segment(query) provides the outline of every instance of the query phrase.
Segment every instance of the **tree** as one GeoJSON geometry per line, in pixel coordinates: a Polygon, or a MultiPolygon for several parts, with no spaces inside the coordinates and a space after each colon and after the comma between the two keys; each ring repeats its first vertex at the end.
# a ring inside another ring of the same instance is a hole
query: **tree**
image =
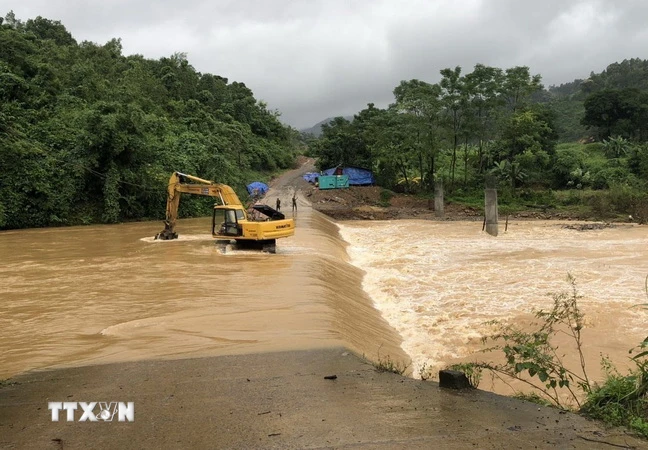
{"type": "Polygon", "coordinates": [[[501,94],[510,112],[514,114],[520,109],[524,107],[533,93],[542,89],[541,79],[541,75],[531,75],[528,67],[524,66],[519,66],[506,69],[505,74],[501,88],[501,94]]]}
{"type": "Polygon", "coordinates": [[[603,90],[590,95],[584,102],[585,114],[582,123],[589,128],[593,127],[598,128],[599,137],[603,139],[609,137],[618,123],[624,116],[619,90],[603,90]]]}
{"type": "Polygon", "coordinates": [[[501,69],[485,66],[477,63],[472,73],[466,75],[466,83],[469,94],[469,104],[471,111],[471,116],[478,149],[478,172],[481,173],[484,169],[485,163],[484,152],[485,146],[494,136],[496,132],[496,125],[497,110],[502,104],[502,100],[499,95],[499,91],[503,82],[503,73],[501,69]]]}
{"type": "Polygon", "coordinates": [[[401,81],[400,85],[394,89],[394,95],[396,102],[393,106],[399,113],[404,114],[408,117],[408,122],[414,127],[416,136],[415,143],[415,149],[417,154],[419,175],[424,185],[431,187],[435,181],[436,159],[439,149],[441,100],[440,102],[441,89],[439,85],[431,84],[417,80],[401,81]]]}
{"type": "Polygon", "coordinates": [[[66,28],[62,25],[60,21],[53,21],[39,16],[34,19],[31,19],[27,21],[24,28],[26,32],[33,33],[38,39],[43,40],[51,39],[58,45],[64,46],[69,45],[76,45],[76,42],[66,28]]]}
{"type": "Polygon", "coordinates": [[[341,117],[336,117],[330,122],[322,126],[322,134],[314,147],[314,149],[318,156],[318,164],[320,168],[326,168],[341,165],[358,165],[362,166],[371,162],[364,142],[361,135],[351,122],[341,117]]]}
{"type": "MultiPolygon", "coordinates": [[[[224,77],[196,72],[182,52],[155,61],[136,55],[124,57],[120,38],[112,39],[102,45],[85,41],[78,44],[60,22],[38,17],[23,24],[11,12],[0,26],[0,196],[0,229],[63,224],[106,222],[162,216],[169,172],[182,170],[243,188],[246,177],[263,178],[265,172],[290,166],[294,158],[296,143],[289,128],[280,123],[278,113],[254,99],[253,93],[242,83],[230,83],[224,77]]],[[[195,214],[208,212],[209,204],[187,201],[188,213],[195,214]]]]}
{"type": "Polygon", "coordinates": [[[458,66],[453,69],[448,68],[441,70],[442,79],[439,83],[441,90],[440,100],[445,112],[445,118],[449,134],[451,138],[452,154],[450,171],[451,173],[450,190],[453,187],[455,178],[455,171],[460,137],[463,132],[467,113],[469,97],[465,80],[461,75],[461,67],[458,66]]]}
{"type": "Polygon", "coordinates": [[[393,187],[397,182],[397,178],[401,178],[408,190],[412,177],[410,172],[416,167],[415,162],[419,153],[417,145],[417,131],[416,124],[405,114],[399,113],[395,108],[390,108],[374,118],[373,123],[375,134],[375,141],[372,147],[377,162],[376,166],[380,169],[378,177],[384,186],[393,187]]]}
{"type": "MultiPolygon", "coordinates": [[[[555,143],[553,138],[554,132],[548,123],[534,111],[526,110],[517,113],[509,117],[504,126],[501,137],[495,144],[498,160],[507,160],[512,172],[518,169],[526,173],[536,173],[538,180],[541,176],[541,171],[547,167],[550,161],[550,156],[553,152],[555,143]]],[[[513,188],[519,178],[511,175],[510,179],[513,188]]]]}
{"type": "Polygon", "coordinates": [[[648,139],[648,93],[640,91],[634,87],[620,90],[614,89],[604,89],[590,95],[584,102],[585,114],[582,123],[589,128],[597,129],[599,138],[603,140],[615,135],[640,140],[648,139]]]}

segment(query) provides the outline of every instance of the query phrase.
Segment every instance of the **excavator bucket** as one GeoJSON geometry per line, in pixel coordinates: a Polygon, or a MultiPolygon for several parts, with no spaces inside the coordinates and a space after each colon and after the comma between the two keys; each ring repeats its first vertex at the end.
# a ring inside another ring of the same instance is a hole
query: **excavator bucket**
{"type": "Polygon", "coordinates": [[[171,229],[170,224],[166,223],[165,224],[165,228],[155,236],[156,241],[157,240],[171,240],[176,239],[178,238],[178,234],[171,229]]]}

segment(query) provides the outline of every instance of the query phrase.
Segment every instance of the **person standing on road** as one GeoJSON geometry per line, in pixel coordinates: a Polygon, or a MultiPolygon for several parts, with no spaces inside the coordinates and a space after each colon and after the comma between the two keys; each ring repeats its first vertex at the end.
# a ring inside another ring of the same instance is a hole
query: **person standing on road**
{"type": "Polygon", "coordinates": [[[277,198],[276,203],[276,210],[279,211],[280,211],[281,202],[279,198],[277,198]]]}
{"type": "Polygon", "coordinates": [[[292,210],[294,213],[297,209],[296,193],[295,193],[292,198],[292,210]]]}

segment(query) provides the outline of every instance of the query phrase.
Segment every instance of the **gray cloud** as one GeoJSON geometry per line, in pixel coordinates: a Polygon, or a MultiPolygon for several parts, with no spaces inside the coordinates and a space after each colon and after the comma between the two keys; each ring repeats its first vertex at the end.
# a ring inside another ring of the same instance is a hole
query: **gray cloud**
{"type": "Polygon", "coordinates": [[[284,121],[298,128],[307,127],[329,116],[354,114],[371,102],[383,107],[392,101],[392,90],[401,80],[414,78],[437,82],[440,69],[460,65],[467,74],[477,62],[504,68],[527,64],[533,73],[541,74],[546,85],[568,82],[602,70],[610,63],[633,57],[646,58],[648,2],[640,0],[545,0],[541,2],[521,0],[412,0],[407,2],[384,0],[188,0],[181,2],[174,0],[25,0],[19,4],[0,0],[0,15],[12,9],[21,20],[42,16],[62,22],[77,39],[102,43],[120,36],[126,54],[139,53],[151,59],[186,51],[191,64],[199,71],[213,73],[246,83],[258,98],[281,112],[284,121]]]}

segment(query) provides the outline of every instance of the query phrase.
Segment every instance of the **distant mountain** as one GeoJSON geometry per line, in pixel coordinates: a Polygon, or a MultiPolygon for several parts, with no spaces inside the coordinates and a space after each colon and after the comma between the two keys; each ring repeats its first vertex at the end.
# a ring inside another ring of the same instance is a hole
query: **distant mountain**
{"type": "MultiPolygon", "coordinates": [[[[302,133],[311,134],[318,138],[321,134],[321,127],[324,125],[329,123],[335,119],[335,117],[331,117],[317,123],[309,128],[299,130],[302,133]]],[[[342,116],[347,120],[352,121],[355,116],[342,116]]],[[[340,116],[335,116],[338,117],[340,116]]]]}

